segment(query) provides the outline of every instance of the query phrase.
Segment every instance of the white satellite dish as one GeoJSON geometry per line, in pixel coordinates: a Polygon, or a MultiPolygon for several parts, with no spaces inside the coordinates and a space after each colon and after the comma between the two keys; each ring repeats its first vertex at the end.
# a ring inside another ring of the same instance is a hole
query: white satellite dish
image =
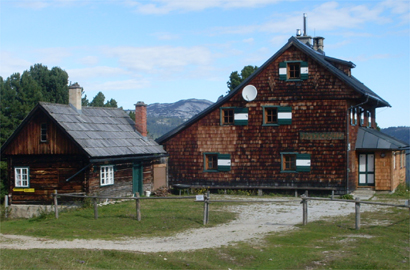
{"type": "Polygon", "coordinates": [[[256,98],[257,94],[257,90],[255,86],[251,85],[248,85],[243,89],[242,94],[243,99],[249,102],[249,101],[253,101],[256,98]]]}

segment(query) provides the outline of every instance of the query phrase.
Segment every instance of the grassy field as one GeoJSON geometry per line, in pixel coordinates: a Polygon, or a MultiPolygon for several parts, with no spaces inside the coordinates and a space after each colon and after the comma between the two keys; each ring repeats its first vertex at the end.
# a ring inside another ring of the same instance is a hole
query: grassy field
{"type": "MultiPolygon", "coordinates": [[[[162,201],[158,200],[145,200],[141,201],[141,210],[142,222],[136,221],[136,211],[135,202],[131,201],[98,207],[98,219],[94,220],[94,212],[93,207],[77,209],[59,213],[59,219],[55,219],[54,214],[42,215],[38,217],[30,219],[2,220],[0,224],[2,234],[17,234],[58,239],[62,239],[71,240],[76,238],[83,239],[103,239],[108,240],[117,239],[123,237],[135,237],[168,236],[187,229],[203,227],[203,203],[195,203],[194,199],[184,200],[183,199],[162,201]]],[[[216,211],[212,213],[212,218],[208,226],[213,226],[221,223],[225,223],[235,218],[235,214],[230,212],[216,211]]],[[[218,209],[218,204],[213,204],[213,208],[218,209]]]]}
{"type": "MultiPolygon", "coordinates": [[[[49,250],[45,249],[27,250],[1,250],[0,265],[2,269],[178,269],[410,269],[410,229],[408,209],[386,207],[377,212],[365,212],[361,214],[361,231],[354,230],[354,215],[329,219],[323,221],[311,222],[306,226],[298,226],[297,230],[267,235],[263,240],[211,249],[205,249],[189,252],[149,253],[116,251],[69,249],[49,250]]],[[[143,202],[141,210],[143,222],[136,222],[135,217],[135,203],[127,203],[99,208],[100,219],[94,221],[92,209],[85,209],[63,213],[57,221],[51,216],[44,216],[29,220],[1,221],[1,233],[27,234],[40,237],[45,236],[60,239],[84,238],[89,239],[93,238],[114,239],[124,236],[166,236],[185,229],[202,227],[203,204],[180,201],[161,203],[157,201],[143,202]],[[63,237],[59,233],[71,234],[72,235],[63,237]]],[[[220,211],[212,211],[211,226],[235,218],[234,214],[220,211]]],[[[387,197],[391,203],[396,198],[387,197]]],[[[214,203],[212,209],[219,209],[214,203]]]]}

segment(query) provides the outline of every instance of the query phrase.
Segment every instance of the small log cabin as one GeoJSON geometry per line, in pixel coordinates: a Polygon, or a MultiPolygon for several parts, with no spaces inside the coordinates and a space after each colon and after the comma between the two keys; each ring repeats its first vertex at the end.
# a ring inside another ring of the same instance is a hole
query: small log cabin
{"type": "Polygon", "coordinates": [[[2,158],[7,160],[8,166],[8,185],[12,204],[46,204],[52,201],[51,193],[56,190],[60,193],[75,193],[82,192],[107,196],[129,196],[138,192],[155,189],[167,185],[166,178],[166,153],[162,147],[147,137],[146,120],[146,105],[142,102],[136,103],[136,125],[122,109],[114,108],[81,107],[81,95],[82,89],[77,83],[69,87],[69,105],[40,102],[28,115],[1,148],[2,158]]]}
{"type": "Polygon", "coordinates": [[[286,44],[249,77],[227,95],[205,110],[175,129],[157,139],[169,154],[168,173],[170,185],[185,187],[206,187],[212,189],[227,189],[231,188],[254,189],[335,190],[337,195],[349,193],[359,188],[367,188],[392,191],[405,179],[405,157],[404,149],[407,145],[376,130],[376,108],[389,107],[389,103],[352,76],[351,69],[356,66],[351,62],[327,56],[323,52],[323,37],[312,38],[308,36],[290,37],[286,44]]]}

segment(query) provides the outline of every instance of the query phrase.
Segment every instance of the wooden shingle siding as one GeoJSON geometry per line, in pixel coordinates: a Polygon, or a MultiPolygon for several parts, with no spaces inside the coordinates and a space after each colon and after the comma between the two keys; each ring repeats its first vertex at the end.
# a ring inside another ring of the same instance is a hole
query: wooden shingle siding
{"type": "Polygon", "coordinates": [[[169,179],[171,184],[180,182],[203,183],[218,183],[229,182],[230,186],[240,182],[245,183],[267,185],[285,185],[294,183],[305,184],[314,184],[318,186],[343,186],[346,178],[346,147],[347,101],[353,97],[360,97],[357,93],[347,87],[330,73],[292,46],[248,83],[257,87],[258,93],[257,99],[251,102],[244,101],[240,91],[221,107],[243,107],[248,108],[248,124],[244,126],[220,126],[220,112],[218,108],[208,114],[164,143],[165,150],[169,153],[169,179]],[[309,67],[309,79],[304,81],[287,82],[279,80],[278,66],[280,62],[290,61],[295,59],[307,62],[309,67]],[[280,152],[293,152],[303,154],[310,154],[311,160],[310,172],[286,173],[281,173],[281,159],[280,152]],[[227,172],[203,172],[203,156],[204,152],[217,152],[231,155],[231,169],[227,172]],[[287,125],[271,126],[263,126],[263,106],[274,106],[290,108],[292,115],[291,123],[287,125]],[[344,134],[344,139],[326,140],[300,140],[300,132],[336,132],[344,134]],[[275,83],[272,89],[269,85],[269,77],[273,78],[275,83]],[[315,77],[320,79],[314,82],[315,77]]]}

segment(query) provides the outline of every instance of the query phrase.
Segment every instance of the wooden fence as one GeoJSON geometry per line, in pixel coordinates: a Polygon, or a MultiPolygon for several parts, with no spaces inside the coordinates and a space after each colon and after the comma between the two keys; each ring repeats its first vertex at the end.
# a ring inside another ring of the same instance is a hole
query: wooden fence
{"type": "MultiPolygon", "coordinates": [[[[182,199],[196,199],[195,202],[204,202],[204,207],[203,224],[205,225],[209,223],[209,204],[217,202],[226,202],[233,203],[231,202],[248,203],[274,203],[295,202],[295,200],[244,200],[211,200],[209,191],[203,195],[192,196],[164,197],[140,197],[139,193],[137,192],[134,197],[116,197],[88,196],[80,194],[58,194],[56,190],[53,195],[54,199],[55,215],[56,219],[58,219],[58,197],[93,198],[94,212],[94,218],[98,220],[98,205],[97,200],[100,199],[127,200],[135,200],[136,204],[136,216],[138,221],[141,221],[141,212],[140,208],[141,204],[141,200],[182,199]]],[[[359,196],[353,200],[338,199],[330,198],[317,198],[309,197],[304,194],[301,197],[302,201],[301,202],[303,209],[303,225],[307,225],[308,221],[308,200],[339,202],[355,203],[355,229],[360,230],[360,204],[370,204],[382,206],[399,207],[408,208],[410,214],[410,200],[407,200],[407,204],[401,205],[385,203],[362,201],[361,202],[359,196]]]]}

